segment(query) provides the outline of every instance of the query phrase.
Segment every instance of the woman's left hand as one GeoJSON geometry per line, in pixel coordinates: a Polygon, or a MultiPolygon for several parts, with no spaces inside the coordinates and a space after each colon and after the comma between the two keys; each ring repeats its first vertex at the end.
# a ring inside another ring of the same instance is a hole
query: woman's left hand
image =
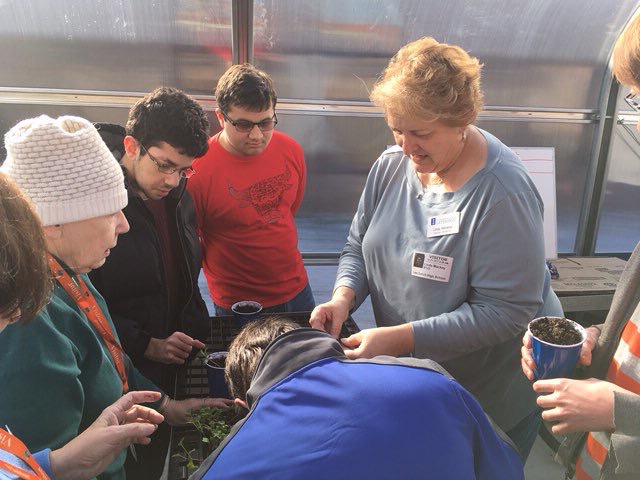
{"type": "Polygon", "coordinates": [[[370,358],[379,355],[386,355],[397,356],[409,353],[413,350],[414,346],[413,328],[410,323],[391,327],[381,327],[362,330],[362,331],[340,340],[344,347],[346,356],[351,359],[360,358],[370,358]]]}
{"type": "Polygon", "coordinates": [[[104,409],[100,415],[86,430],[59,449],[51,451],[49,458],[53,477],[59,480],[77,480],[91,478],[101,473],[117,456],[125,448],[132,443],[149,444],[152,433],[156,431],[157,425],[163,421],[163,416],[155,410],[135,403],[157,401],[160,397],[160,393],[151,391],[132,391],[123,396],[113,404],[104,409]]]}
{"type": "Polygon", "coordinates": [[[613,431],[615,427],[613,421],[614,391],[627,391],[612,383],[597,379],[577,380],[560,378],[536,381],[533,385],[534,391],[540,395],[537,399],[537,404],[543,408],[542,419],[553,423],[551,429],[554,434],[562,434],[579,431],[613,431]]]}

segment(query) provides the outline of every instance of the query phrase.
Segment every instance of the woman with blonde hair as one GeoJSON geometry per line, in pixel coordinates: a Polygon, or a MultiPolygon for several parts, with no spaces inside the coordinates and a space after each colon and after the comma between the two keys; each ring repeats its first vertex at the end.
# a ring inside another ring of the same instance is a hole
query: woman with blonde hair
{"type": "Polygon", "coordinates": [[[473,125],[484,103],[480,84],[481,64],[459,47],[438,42],[432,38],[421,38],[399,49],[370,94],[373,101],[381,106],[397,145],[384,151],[371,169],[340,260],[332,300],[315,308],[310,323],[335,335],[348,315],[370,295],[378,328],[365,330],[342,340],[350,358],[390,355],[411,355],[437,361],[478,398],[484,409],[513,440],[525,460],[535,440],[540,419],[533,392],[518,369],[519,341],[530,320],[543,312],[561,314],[560,304],[551,290],[544,254],[542,200],[520,159],[493,135],[473,125]]]}

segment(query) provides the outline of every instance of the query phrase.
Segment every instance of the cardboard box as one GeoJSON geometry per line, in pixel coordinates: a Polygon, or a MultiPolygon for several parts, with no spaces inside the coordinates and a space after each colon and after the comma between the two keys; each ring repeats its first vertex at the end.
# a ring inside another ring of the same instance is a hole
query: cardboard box
{"type": "Polygon", "coordinates": [[[575,294],[611,294],[615,291],[617,284],[626,262],[616,257],[567,257],[550,261],[558,268],[559,278],[551,282],[555,292],[560,296],[575,294]]]}

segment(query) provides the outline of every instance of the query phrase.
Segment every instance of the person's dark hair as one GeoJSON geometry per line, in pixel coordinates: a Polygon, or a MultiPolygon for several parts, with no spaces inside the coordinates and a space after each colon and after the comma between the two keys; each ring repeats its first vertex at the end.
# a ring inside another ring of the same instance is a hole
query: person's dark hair
{"type": "Polygon", "coordinates": [[[14,317],[19,309],[21,322],[29,322],[47,304],[52,287],[47,262],[45,241],[41,225],[36,213],[27,198],[7,175],[0,173],[0,242],[2,246],[0,250],[0,316],[7,318],[14,317]]]}
{"type": "Polygon", "coordinates": [[[134,104],[130,110],[125,132],[136,139],[147,148],[153,146],[157,146],[162,142],[166,142],[184,155],[195,158],[203,155],[208,151],[209,122],[206,114],[200,105],[192,98],[178,89],[167,87],[160,87],[150,93],[134,104]]]}
{"type": "Polygon", "coordinates": [[[215,93],[215,97],[219,108],[226,113],[234,106],[238,106],[253,112],[261,112],[276,107],[277,97],[271,77],[264,72],[247,63],[231,66],[218,81],[215,93]]]}
{"type": "Polygon", "coordinates": [[[270,317],[263,319],[255,320],[246,325],[230,345],[225,367],[225,377],[232,397],[246,401],[246,395],[260,359],[264,351],[271,342],[281,335],[289,331],[300,328],[299,324],[289,319],[281,317],[270,317]]]}

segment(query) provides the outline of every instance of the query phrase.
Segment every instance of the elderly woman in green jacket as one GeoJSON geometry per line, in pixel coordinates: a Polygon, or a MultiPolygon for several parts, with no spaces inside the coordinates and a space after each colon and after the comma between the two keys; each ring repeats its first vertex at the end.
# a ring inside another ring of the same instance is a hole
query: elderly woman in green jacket
{"type": "MultiPolygon", "coordinates": [[[[28,325],[9,325],[0,337],[0,386],[0,425],[7,425],[32,449],[59,448],[92,424],[104,409],[130,390],[151,390],[161,393],[161,398],[151,405],[163,414],[166,421],[173,425],[186,423],[186,416],[192,409],[207,405],[221,407],[231,402],[223,399],[201,399],[173,400],[134,368],[121,346],[104,300],[91,284],[87,273],[103,264],[119,235],[128,231],[129,225],[121,210],[128,202],[121,168],[91,123],[79,117],[65,116],[55,119],[43,116],[17,123],[5,136],[7,158],[2,167],[32,202],[43,226],[47,255],[47,265],[53,280],[53,291],[45,308],[28,325]]],[[[98,478],[103,479],[123,479],[125,451],[122,451],[98,478]]]]}
{"type": "MultiPolygon", "coordinates": [[[[0,428],[0,479],[25,477],[30,473],[57,479],[77,479],[94,477],[110,464],[122,449],[133,443],[148,443],[152,434],[163,419],[162,415],[149,408],[136,405],[133,402],[145,402],[158,400],[160,392],[140,391],[129,393],[104,410],[95,422],[81,434],[62,447],[53,451],[47,449],[27,455],[21,441],[10,432],[0,428]]],[[[45,241],[38,218],[26,198],[6,175],[0,173],[0,243],[3,247],[0,254],[0,334],[8,325],[18,322],[25,324],[31,321],[47,303],[51,288],[46,259],[45,241]]]]}

